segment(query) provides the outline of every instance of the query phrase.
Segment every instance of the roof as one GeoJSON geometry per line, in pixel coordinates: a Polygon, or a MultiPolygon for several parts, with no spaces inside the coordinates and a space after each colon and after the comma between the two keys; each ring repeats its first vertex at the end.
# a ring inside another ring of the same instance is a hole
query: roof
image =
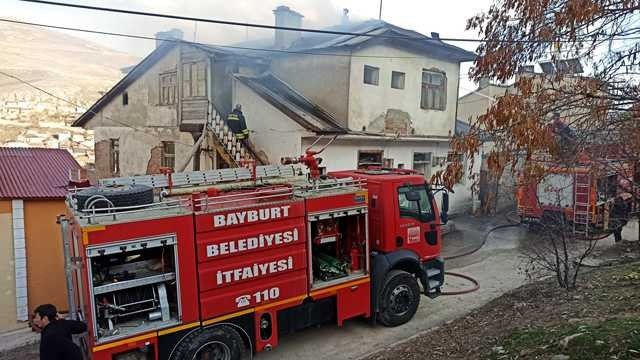
{"type": "Polygon", "coordinates": [[[412,39],[401,39],[379,38],[368,36],[323,34],[315,34],[302,37],[293,43],[287,50],[294,51],[308,51],[334,49],[348,49],[381,43],[391,46],[405,48],[426,54],[436,58],[461,62],[474,60],[476,56],[474,53],[446,43],[436,38],[429,37],[420,33],[393,25],[381,20],[368,20],[366,21],[330,27],[326,30],[356,33],[362,33],[376,35],[407,37],[412,39]]]}
{"type": "Polygon", "coordinates": [[[231,47],[226,47],[225,49],[242,55],[265,56],[274,55],[286,55],[290,52],[297,52],[310,53],[331,50],[350,50],[376,44],[383,44],[411,50],[439,59],[460,62],[475,60],[476,54],[471,52],[417,32],[396,26],[381,20],[368,20],[359,22],[353,22],[346,25],[335,25],[322,30],[356,33],[364,33],[373,35],[402,36],[413,38],[408,40],[401,39],[379,38],[369,36],[343,35],[320,33],[305,33],[289,47],[285,49],[275,49],[273,38],[258,39],[238,43],[231,47]]]}
{"type": "Polygon", "coordinates": [[[12,148],[0,147],[0,198],[21,199],[41,199],[62,198],[66,196],[70,177],[70,171],[77,171],[81,167],[69,152],[63,149],[27,148],[12,148]]]}
{"type": "Polygon", "coordinates": [[[331,114],[319,106],[310,101],[274,75],[268,73],[257,77],[252,77],[244,75],[235,75],[236,78],[255,92],[266,101],[303,127],[308,130],[320,134],[342,134],[347,132],[331,114]]]}
{"type": "MultiPolygon", "coordinates": [[[[471,130],[471,126],[469,123],[459,119],[456,119],[455,126],[455,135],[460,137],[468,135],[471,130]]],[[[477,131],[478,137],[481,142],[488,142],[493,141],[492,135],[483,130],[477,131]]]]}
{"type": "Polygon", "coordinates": [[[177,42],[173,41],[167,41],[159,46],[140,62],[128,71],[125,76],[108,91],[85,112],[72,123],[72,126],[81,127],[83,126],[116,97],[122,93],[131,84],[140,77],[150,68],[160,60],[172,49],[176,46],[177,42]]]}
{"type": "MultiPolygon", "coordinates": [[[[178,41],[165,41],[140,62],[134,66],[121,69],[122,70],[128,70],[125,76],[117,83],[97,101],[84,113],[73,122],[72,126],[80,127],[84,125],[116,97],[122,93],[126,89],[135,81],[160,60],[180,42],[178,41]]],[[[194,46],[211,53],[218,53],[228,55],[233,55],[234,53],[223,48],[215,46],[207,46],[194,44],[194,46]]]]}

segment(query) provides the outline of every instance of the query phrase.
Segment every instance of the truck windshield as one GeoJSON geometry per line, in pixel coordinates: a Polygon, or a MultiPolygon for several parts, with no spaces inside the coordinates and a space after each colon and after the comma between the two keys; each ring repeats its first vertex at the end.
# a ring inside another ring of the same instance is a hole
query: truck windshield
{"type": "Polygon", "coordinates": [[[402,217],[411,217],[424,222],[433,220],[434,218],[433,210],[431,204],[431,199],[425,185],[416,185],[412,186],[403,186],[398,188],[398,199],[400,215],[402,217]],[[419,200],[408,200],[413,197],[408,193],[413,193],[418,194],[419,200]]]}

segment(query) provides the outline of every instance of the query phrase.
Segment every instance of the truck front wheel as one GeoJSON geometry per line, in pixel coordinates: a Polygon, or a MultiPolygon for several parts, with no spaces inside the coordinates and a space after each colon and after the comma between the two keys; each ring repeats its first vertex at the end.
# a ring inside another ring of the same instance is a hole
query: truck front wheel
{"type": "Polygon", "coordinates": [[[378,321],[385,326],[391,327],[400,325],[405,323],[412,319],[418,308],[420,300],[420,289],[415,278],[410,273],[399,270],[392,270],[386,275],[380,298],[381,310],[378,314],[378,321]]]}
{"type": "Polygon", "coordinates": [[[230,326],[220,325],[212,328],[199,330],[189,335],[176,346],[171,354],[170,359],[175,360],[241,360],[244,356],[244,343],[239,333],[230,326]]]}

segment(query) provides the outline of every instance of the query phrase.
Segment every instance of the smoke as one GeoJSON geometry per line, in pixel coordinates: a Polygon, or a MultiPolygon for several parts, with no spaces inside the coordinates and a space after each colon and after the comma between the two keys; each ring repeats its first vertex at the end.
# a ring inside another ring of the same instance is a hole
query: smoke
{"type": "MultiPolygon", "coordinates": [[[[273,30],[211,24],[169,19],[94,11],[24,3],[11,0],[7,15],[22,20],[58,25],[149,36],[154,36],[156,32],[177,28],[183,31],[185,40],[196,40],[200,42],[222,45],[227,45],[247,40],[268,39],[273,37],[273,30]]],[[[168,14],[174,14],[202,18],[274,25],[273,9],[280,5],[285,5],[304,15],[302,27],[319,28],[339,24],[343,11],[331,1],[323,0],[271,0],[249,1],[207,0],[177,1],[173,0],[112,0],[108,1],[91,0],[82,2],[87,5],[109,7],[168,14]]],[[[124,38],[75,32],[68,32],[74,36],[84,38],[108,47],[142,57],[152,51],[155,45],[153,41],[124,38]]]]}

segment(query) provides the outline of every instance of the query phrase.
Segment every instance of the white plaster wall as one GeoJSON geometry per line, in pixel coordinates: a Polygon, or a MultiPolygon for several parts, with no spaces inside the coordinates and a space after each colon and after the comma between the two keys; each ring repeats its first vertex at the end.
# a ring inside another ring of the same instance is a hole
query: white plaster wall
{"type": "Polygon", "coordinates": [[[301,139],[302,135],[309,135],[309,132],[295,122],[263,99],[252,90],[241,82],[234,78],[233,89],[233,103],[242,104],[242,109],[246,119],[248,129],[251,131],[250,136],[251,142],[260,150],[264,151],[267,155],[271,163],[278,164],[281,157],[298,156],[302,154],[301,139]]]}
{"type": "MultiPolygon", "coordinates": [[[[349,170],[357,168],[358,150],[382,150],[384,158],[394,158],[394,166],[403,163],[408,170],[413,168],[413,152],[432,152],[432,157],[441,156],[446,156],[449,150],[448,142],[418,141],[399,141],[391,139],[343,140],[337,139],[319,156],[323,158],[322,165],[326,166],[327,171],[349,170]]],[[[450,194],[450,214],[465,212],[471,210],[471,182],[466,173],[464,183],[454,186],[455,193],[450,194]]],[[[308,146],[316,139],[312,138],[304,138],[302,142],[304,148],[308,146]]],[[[431,174],[445,168],[437,166],[431,168],[431,174]]],[[[474,167],[479,172],[479,159],[474,167]]],[[[437,194],[438,204],[441,203],[441,196],[437,194]]],[[[326,142],[320,141],[318,147],[326,142]]]]}
{"type": "Polygon", "coordinates": [[[171,127],[177,126],[177,114],[176,105],[169,105],[159,106],[159,74],[176,70],[178,59],[178,47],[175,47],[127,88],[128,98],[128,105],[122,105],[122,94],[117,96],[86,124],[84,128],[93,129],[102,126],[120,126],[124,124],[132,126],[148,126],[171,127]]]}
{"type": "MultiPolygon", "coordinates": [[[[157,146],[161,146],[161,141],[173,141],[175,144],[175,165],[178,167],[184,164],[190,153],[194,142],[192,137],[189,133],[181,132],[176,128],[171,129],[167,128],[148,128],[138,130],[128,127],[102,126],[95,128],[95,142],[97,143],[101,141],[115,138],[119,139],[120,153],[120,176],[127,176],[140,175],[146,173],[148,163],[151,157],[151,150],[157,146]]],[[[192,163],[190,160],[186,170],[192,169],[192,163]]]]}
{"type": "Polygon", "coordinates": [[[505,95],[505,94],[514,92],[512,87],[510,87],[491,84],[483,88],[478,89],[471,93],[459,98],[458,103],[458,119],[470,123],[474,123],[480,115],[483,115],[496,100],[493,100],[505,95]]]}
{"type": "Polygon", "coordinates": [[[349,127],[354,130],[361,130],[364,125],[368,128],[375,119],[386,114],[387,109],[398,109],[409,113],[414,128],[419,135],[446,136],[454,131],[457,94],[460,71],[459,63],[450,62],[429,58],[422,55],[382,45],[377,45],[355,51],[351,63],[349,94],[349,127]],[[445,111],[435,110],[427,110],[420,108],[422,70],[435,68],[446,73],[447,79],[447,102],[445,111]],[[365,64],[379,68],[379,84],[374,86],[363,82],[365,64]],[[391,89],[391,81],[392,71],[405,72],[405,89],[391,89]],[[356,57],[359,56],[390,56],[389,58],[371,57],[356,57]]]}
{"type": "Polygon", "coordinates": [[[278,56],[272,59],[270,68],[273,73],[306,97],[335,116],[336,120],[346,127],[348,114],[350,57],[344,52],[323,51],[323,53],[332,53],[338,56],[322,56],[301,54],[278,56]]]}

